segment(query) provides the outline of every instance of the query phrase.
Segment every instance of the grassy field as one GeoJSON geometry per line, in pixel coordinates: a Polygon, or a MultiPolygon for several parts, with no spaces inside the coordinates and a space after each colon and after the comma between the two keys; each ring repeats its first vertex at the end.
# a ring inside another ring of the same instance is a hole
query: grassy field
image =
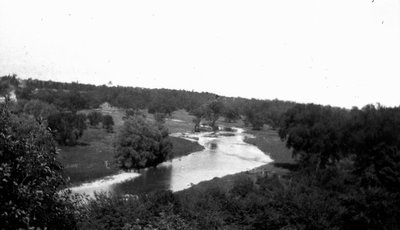
{"type": "Polygon", "coordinates": [[[289,169],[295,167],[295,161],[292,155],[291,150],[286,147],[284,142],[281,141],[279,136],[277,132],[266,126],[265,126],[263,130],[258,131],[252,130],[248,130],[245,132],[251,134],[256,138],[247,138],[243,141],[256,146],[265,153],[269,155],[274,161],[273,163],[261,167],[260,170],[269,171],[273,171],[279,173],[285,173],[289,169]]]}
{"type": "Polygon", "coordinates": [[[195,152],[200,151],[204,149],[204,147],[195,142],[189,141],[181,138],[175,137],[170,137],[170,139],[173,145],[173,158],[178,158],[189,154],[195,152]]]}
{"type": "Polygon", "coordinates": [[[70,177],[72,183],[81,182],[103,177],[117,172],[118,171],[112,163],[114,158],[113,148],[112,144],[114,138],[114,134],[107,133],[104,129],[98,129],[90,128],[85,131],[83,136],[80,140],[81,143],[85,143],[85,145],[69,146],[60,146],[61,150],[59,156],[61,161],[64,166],[64,170],[65,176],[70,177]]]}

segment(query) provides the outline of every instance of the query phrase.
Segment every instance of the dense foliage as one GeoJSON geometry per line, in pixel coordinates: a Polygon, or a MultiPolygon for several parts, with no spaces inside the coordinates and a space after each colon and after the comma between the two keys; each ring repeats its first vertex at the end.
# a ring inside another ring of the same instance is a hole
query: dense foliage
{"type": "Polygon", "coordinates": [[[238,108],[236,108],[231,105],[225,105],[224,108],[223,115],[225,119],[225,121],[231,123],[235,122],[241,118],[239,112],[238,108]]]}
{"type": "Polygon", "coordinates": [[[118,133],[115,142],[115,149],[117,162],[120,168],[125,169],[138,169],[156,165],[168,159],[172,149],[172,145],[168,138],[168,131],[162,126],[149,123],[146,119],[141,116],[130,116],[125,120],[124,124],[118,133]]]}
{"type": "Polygon", "coordinates": [[[281,129],[280,130],[280,136],[287,141],[286,143],[289,148],[293,148],[293,154],[299,157],[301,161],[306,164],[311,164],[318,165],[318,167],[323,168],[328,164],[334,164],[346,154],[347,145],[343,142],[348,138],[347,133],[345,130],[346,126],[347,111],[330,107],[324,107],[319,105],[310,104],[306,105],[297,105],[291,109],[284,115],[281,129]]]}
{"type": "Polygon", "coordinates": [[[325,178],[327,170],[333,170],[338,174],[345,175],[345,191],[340,191],[338,200],[344,212],[341,217],[346,224],[345,229],[399,229],[400,210],[396,207],[400,202],[400,118],[400,109],[369,105],[360,110],[355,108],[350,111],[339,110],[334,108],[311,105],[298,105],[287,112],[280,134],[287,141],[287,145],[293,148],[295,155],[300,155],[300,164],[304,174],[309,177],[314,175],[322,181],[317,182],[340,188],[337,178],[331,177],[325,178]]]}
{"type": "Polygon", "coordinates": [[[86,115],[82,114],[76,114],[68,112],[59,113],[52,115],[48,117],[48,126],[51,130],[53,134],[54,138],[59,144],[64,145],[73,145],[77,144],[78,139],[83,135],[83,131],[87,128],[86,125],[86,115]]]}
{"type": "Polygon", "coordinates": [[[194,131],[199,133],[200,129],[200,124],[203,118],[207,121],[208,125],[215,131],[218,130],[218,126],[216,124],[217,120],[221,117],[225,110],[225,106],[222,101],[217,98],[205,104],[204,104],[197,108],[191,111],[191,115],[195,116],[194,117],[193,122],[195,124],[194,131]]]}
{"type": "Polygon", "coordinates": [[[87,218],[81,219],[79,226],[81,229],[106,230],[115,230],[119,229],[128,230],[151,229],[170,230],[183,230],[190,229],[188,224],[181,216],[178,212],[179,202],[171,192],[165,191],[159,191],[138,197],[136,196],[121,197],[108,195],[103,193],[97,194],[95,198],[89,202],[83,214],[87,218]]]}
{"type": "Polygon", "coordinates": [[[91,111],[87,116],[90,125],[95,127],[99,125],[100,122],[102,122],[103,117],[101,113],[97,111],[91,111]]]}
{"type": "Polygon", "coordinates": [[[39,100],[31,100],[26,103],[25,103],[23,111],[25,114],[32,115],[34,118],[39,119],[46,119],[51,115],[58,113],[58,112],[57,108],[53,105],[39,100]]]}
{"type": "Polygon", "coordinates": [[[104,127],[107,131],[108,132],[113,132],[114,121],[112,116],[107,114],[107,115],[102,116],[102,121],[103,129],[104,127]]]}
{"type": "Polygon", "coordinates": [[[68,192],[59,192],[59,189],[66,184],[61,175],[61,165],[56,159],[56,147],[51,135],[42,124],[38,124],[35,120],[25,117],[18,117],[11,114],[3,104],[0,109],[0,221],[1,229],[34,229],[38,228],[45,229],[71,229],[75,228],[76,222],[73,204],[69,197],[68,192]]]}

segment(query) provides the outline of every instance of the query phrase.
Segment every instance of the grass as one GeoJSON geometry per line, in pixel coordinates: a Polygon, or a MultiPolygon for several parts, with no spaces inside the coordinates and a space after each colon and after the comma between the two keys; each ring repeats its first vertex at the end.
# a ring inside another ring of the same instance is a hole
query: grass
{"type": "Polygon", "coordinates": [[[65,176],[70,177],[71,183],[75,184],[76,183],[100,178],[117,172],[119,170],[112,164],[114,157],[112,143],[114,138],[114,134],[108,133],[103,129],[98,129],[90,128],[84,131],[84,135],[79,141],[88,145],[66,146],[60,146],[61,151],[59,155],[61,163],[64,165],[64,172],[65,176]],[[109,167],[106,166],[108,161],[109,167]]]}
{"type": "Polygon", "coordinates": [[[285,144],[280,138],[276,130],[271,129],[270,127],[264,126],[263,130],[246,130],[246,132],[254,136],[256,138],[251,138],[247,137],[244,141],[247,143],[252,144],[256,146],[265,153],[271,157],[274,161],[273,163],[261,166],[252,171],[257,172],[262,174],[265,172],[272,172],[280,174],[286,174],[291,168],[295,168],[296,163],[292,155],[291,150],[287,148],[285,144]]]}
{"type": "Polygon", "coordinates": [[[192,122],[194,116],[190,115],[184,110],[177,110],[179,111],[174,111],[169,119],[166,119],[165,126],[169,129],[170,133],[190,132],[192,132],[194,128],[194,124],[192,122]]]}
{"type": "Polygon", "coordinates": [[[172,149],[173,154],[173,158],[177,158],[188,155],[189,154],[195,152],[200,151],[204,149],[204,147],[200,145],[196,142],[194,142],[180,138],[176,137],[170,137],[170,139],[173,145],[173,151],[172,149]]]}
{"type": "Polygon", "coordinates": [[[286,147],[284,142],[280,138],[277,132],[268,127],[264,127],[264,129],[259,131],[253,130],[248,130],[245,132],[252,135],[256,138],[248,138],[250,137],[245,138],[245,142],[252,144],[256,146],[265,153],[269,155],[275,162],[284,163],[295,163],[290,150],[286,147]]]}

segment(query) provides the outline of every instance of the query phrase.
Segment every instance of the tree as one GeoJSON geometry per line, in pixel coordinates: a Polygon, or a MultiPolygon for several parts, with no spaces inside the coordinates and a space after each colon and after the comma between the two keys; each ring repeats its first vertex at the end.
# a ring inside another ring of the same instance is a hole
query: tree
{"type": "Polygon", "coordinates": [[[382,186],[393,192],[400,192],[400,108],[387,108],[380,106],[376,107],[372,105],[368,105],[360,110],[351,110],[351,117],[346,125],[347,130],[345,144],[349,152],[355,155],[355,168],[354,172],[358,178],[362,178],[362,187],[371,187],[382,186]]]}
{"type": "Polygon", "coordinates": [[[138,109],[128,108],[130,109],[125,110],[125,116],[124,114],[123,119],[128,119],[129,117],[136,116],[140,116],[145,117],[145,115],[138,109]]]}
{"type": "Polygon", "coordinates": [[[216,121],[218,120],[222,113],[224,109],[224,106],[222,102],[217,99],[207,104],[205,108],[205,117],[209,122],[210,120],[210,125],[213,129],[214,131],[218,130],[218,126],[216,126],[216,121]]]}
{"type": "Polygon", "coordinates": [[[113,129],[114,121],[111,115],[104,115],[103,118],[102,122],[103,128],[104,128],[108,131],[106,132],[113,132],[113,129]]]}
{"type": "Polygon", "coordinates": [[[158,112],[154,114],[154,118],[156,122],[161,124],[165,123],[166,114],[164,113],[160,113],[158,112]]]}
{"type": "Polygon", "coordinates": [[[224,118],[225,116],[225,121],[231,123],[235,122],[236,120],[240,119],[240,115],[237,109],[232,106],[225,106],[225,107],[223,114],[224,118]]]}
{"type": "Polygon", "coordinates": [[[245,112],[245,124],[249,124],[251,125],[253,130],[260,130],[263,128],[264,122],[264,117],[262,112],[261,111],[257,111],[257,108],[251,107],[252,108],[248,108],[245,112]]]}
{"type": "Polygon", "coordinates": [[[194,132],[200,132],[200,125],[201,121],[205,114],[205,111],[204,106],[201,106],[197,108],[193,110],[192,110],[190,114],[194,116],[193,120],[192,120],[195,126],[194,127],[194,132]]]}
{"type": "Polygon", "coordinates": [[[86,124],[85,122],[86,118],[84,114],[79,114],[79,115],[68,112],[63,112],[65,113],[60,113],[52,115],[48,117],[48,126],[52,131],[54,138],[59,144],[64,145],[76,145],[77,141],[83,134],[83,132],[86,128],[86,124]]]}
{"type": "Polygon", "coordinates": [[[174,97],[169,96],[161,95],[156,94],[152,101],[148,107],[148,112],[152,114],[159,113],[163,113],[169,116],[171,115],[171,113],[177,109],[175,105],[176,105],[176,98],[174,97]]]}
{"type": "Polygon", "coordinates": [[[75,209],[72,202],[69,192],[60,192],[59,189],[67,184],[61,174],[62,167],[56,159],[56,146],[50,134],[43,125],[39,124],[34,120],[30,118],[11,115],[6,106],[1,106],[0,111],[0,205],[1,209],[0,218],[1,228],[10,229],[74,229],[76,224],[75,209]]]}
{"type": "Polygon", "coordinates": [[[87,117],[85,114],[81,113],[80,114],[76,114],[74,120],[73,125],[78,131],[78,138],[82,137],[83,133],[83,131],[87,129],[87,123],[86,125],[87,117]]]}
{"type": "Polygon", "coordinates": [[[168,137],[168,131],[160,125],[158,126],[151,124],[142,117],[138,116],[134,116],[128,118],[117,135],[116,140],[114,144],[115,148],[117,162],[120,168],[125,169],[138,169],[151,166],[155,166],[164,161],[171,155],[172,145],[168,137]]]}
{"type": "Polygon", "coordinates": [[[74,113],[81,109],[87,108],[89,103],[88,98],[77,90],[75,89],[73,89],[73,90],[67,93],[61,93],[61,107],[63,108],[67,108],[72,112],[74,113]]]}
{"type": "Polygon", "coordinates": [[[299,156],[301,161],[304,165],[313,166],[320,168],[325,168],[328,164],[332,165],[336,163],[345,153],[341,147],[343,142],[346,116],[345,115],[346,111],[335,108],[322,106],[313,104],[308,104],[306,105],[298,105],[287,111],[283,119],[283,123],[279,133],[281,138],[286,141],[287,147],[293,148],[293,154],[299,156]]]}
{"type": "Polygon", "coordinates": [[[97,126],[102,120],[102,114],[100,112],[96,111],[91,111],[87,116],[87,117],[89,120],[89,124],[92,126],[97,126]]]}
{"type": "Polygon", "coordinates": [[[31,115],[35,118],[38,119],[46,119],[51,115],[58,113],[58,112],[57,108],[53,105],[36,99],[28,101],[24,106],[24,110],[23,108],[24,113],[31,115]]]}

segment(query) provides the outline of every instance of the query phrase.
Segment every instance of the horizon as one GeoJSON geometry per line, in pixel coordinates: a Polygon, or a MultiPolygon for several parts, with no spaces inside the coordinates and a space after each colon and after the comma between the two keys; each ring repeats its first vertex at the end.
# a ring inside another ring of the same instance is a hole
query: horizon
{"type": "Polygon", "coordinates": [[[348,108],[380,103],[384,106],[400,106],[400,99],[393,96],[397,89],[397,79],[400,75],[400,43],[400,1],[381,0],[371,1],[358,0],[350,2],[343,0],[322,3],[316,0],[296,1],[288,0],[283,2],[206,1],[201,3],[181,1],[146,3],[91,1],[85,2],[71,1],[60,4],[49,1],[25,2],[23,8],[16,2],[0,1],[0,54],[0,76],[16,73],[18,77],[63,82],[77,82],[87,84],[102,85],[112,81],[113,85],[147,88],[160,88],[214,93],[223,96],[312,103],[348,108]]]}

